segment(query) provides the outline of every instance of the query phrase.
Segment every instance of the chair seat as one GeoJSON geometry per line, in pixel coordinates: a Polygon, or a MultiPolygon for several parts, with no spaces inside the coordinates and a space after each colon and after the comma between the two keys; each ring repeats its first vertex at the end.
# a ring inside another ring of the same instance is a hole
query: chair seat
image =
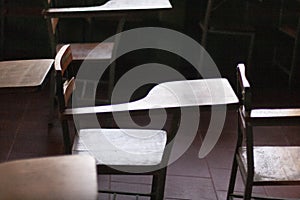
{"type": "Polygon", "coordinates": [[[97,177],[95,161],[91,156],[83,156],[74,155],[70,156],[60,156],[40,158],[28,159],[8,162],[0,164],[0,199],[15,199],[32,200],[37,199],[54,200],[58,199],[73,200],[81,200],[83,199],[96,200],[98,195],[97,190],[97,177]]]}
{"type": "MultiPolygon", "coordinates": [[[[93,60],[110,60],[112,57],[112,55],[114,44],[113,42],[104,42],[102,43],[74,43],[70,44],[73,57],[73,60],[86,60],[84,59],[93,60]]],[[[57,52],[63,45],[64,44],[60,44],[58,45],[57,46],[57,52]]]]}
{"type": "Polygon", "coordinates": [[[166,145],[166,141],[167,135],[165,131],[159,130],[121,129],[81,129],[75,139],[73,149],[73,154],[87,154],[91,155],[96,159],[96,163],[99,164],[114,166],[149,166],[161,163],[163,152],[166,145]],[[100,144],[99,141],[103,141],[100,144]]]}
{"type": "MultiPolygon", "coordinates": [[[[260,183],[271,182],[277,182],[277,184],[284,183],[300,181],[300,147],[292,146],[264,146],[258,147],[257,145],[254,149],[254,168],[255,166],[254,184],[259,185],[260,183]]],[[[247,166],[246,148],[242,147],[239,152],[239,155],[243,163],[244,169],[245,170],[247,166]]]]}

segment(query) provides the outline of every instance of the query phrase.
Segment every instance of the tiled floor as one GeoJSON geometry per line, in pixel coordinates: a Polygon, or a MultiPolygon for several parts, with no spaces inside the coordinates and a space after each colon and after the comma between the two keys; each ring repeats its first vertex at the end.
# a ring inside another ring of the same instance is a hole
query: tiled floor
{"type": "MultiPolygon", "coordinates": [[[[35,93],[11,94],[1,94],[0,103],[1,107],[0,112],[0,161],[3,162],[10,160],[35,157],[58,155],[63,153],[61,131],[59,123],[54,123],[53,127],[48,127],[48,112],[49,110],[48,85],[40,91],[35,93]]],[[[169,167],[168,172],[165,195],[166,199],[221,200],[225,199],[228,183],[236,136],[236,128],[237,120],[235,111],[228,111],[224,129],[220,138],[217,144],[211,153],[205,159],[199,159],[197,155],[201,144],[201,136],[206,132],[209,114],[205,112],[201,113],[203,117],[199,131],[193,143],[183,156],[175,162],[169,167]]],[[[116,187],[122,189],[139,190],[147,190],[150,186],[150,180],[148,177],[142,178],[123,176],[100,176],[99,181],[100,187],[116,187]]],[[[264,134],[263,139],[258,141],[261,144],[272,144],[275,142],[282,144],[300,144],[299,128],[295,127],[278,127],[285,133],[282,140],[282,135],[276,134],[273,128],[262,127],[257,130],[264,134]]],[[[254,189],[254,193],[266,195],[277,195],[300,199],[300,187],[261,187],[254,189]]],[[[258,103],[263,102],[262,99],[284,99],[279,93],[279,91],[271,92],[267,95],[260,90],[256,93],[259,98],[258,103]]],[[[244,187],[240,177],[236,189],[241,192],[244,187]]],[[[124,196],[120,196],[116,199],[135,199],[124,196]]],[[[107,199],[107,195],[101,195],[98,199],[107,199]]],[[[291,102],[300,102],[295,96],[291,102]]]]}

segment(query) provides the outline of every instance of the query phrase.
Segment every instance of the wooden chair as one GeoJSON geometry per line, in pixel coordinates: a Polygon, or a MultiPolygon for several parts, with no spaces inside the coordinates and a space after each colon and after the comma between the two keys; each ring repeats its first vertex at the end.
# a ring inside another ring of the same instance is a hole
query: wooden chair
{"type": "Polygon", "coordinates": [[[0,199],[21,199],[26,200],[41,199],[54,200],[58,199],[75,200],[80,200],[85,199],[90,200],[94,200],[98,199],[97,186],[97,177],[95,161],[93,157],[87,156],[71,155],[73,156],[61,156],[27,159],[6,162],[0,164],[0,173],[1,177],[0,184],[0,199]]]}
{"type": "MultiPolygon", "coordinates": [[[[150,196],[152,200],[159,200],[163,199],[166,174],[166,163],[168,159],[165,147],[172,137],[177,126],[173,125],[174,129],[170,131],[168,138],[166,131],[162,130],[125,129],[113,128],[91,128],[84,124],[84,128],[80,128],[75,135],[72,141],[69,129],[70,118],[76,118],[76,112],[72,113],[72,108],[66,109],[70,98],[77,82],[74,77],[68,77],[67,72],[72,60],[72,53],[70,45],[64,45],[57,54],[55,59],[56,81],[56,89],[60,112],[59,113],[62,125],[65,148],[66,153],[81,154],[89,154],[95,157],[99,174],[118,174],[153,175],[151,193],[137,194],[140,196],[150,196]]],[[[137,195],[132,192],[110,191],[101,190],[100,192],[130,195],[137,195]]],[[[108,118],[106,114],[104,118],[108,118]]],[[[106,127],[102,125],[100,127],[106,127]]]]}
{"type": "MultiPolygon", "coordinates": [[[[107,38],[98,38],[96,42],[92,39],[94,22],[96,15],[90,14],[82,14],[80,9],[74,12],[70,13],[63,8],[81,6],[83,10],[87,8],[93,4],[98,5],[104,4],[108,0],[88,1],[84,1],[68,3],[68,1],[58,1],[52,0],[49,4],[49,9],[45,9],[42,14],[47,18],[49,30],[49,34],[52,45],[52,51],[54,56],[65,43],[70,44],[72,49],[73,55],[73,60],[79,64],[84,60],[86,61],[88,60],[106,62],[108,63],[112,58],[117,45],[114,43],[117,41],[105,42],[100,42],[107,38]],[[79,34],[73,33],[75,31],[81,33],[79,34]],[[53,10],[52,8],[58,8],[53,10]],[[76,37],[73,35],[77,35],[76,37]]],[[[122,18],[117,25],[115,33],[120,33],[123,29],[125,21],[122,18]]],[[[114,19],[107,18],[102,21],[108,20],[109,22],[113,22],[114,19]]],[[[114,77],[110,77],[111,79],[114,77]]]]}
{"type": "Polygon", "coordinates": [[[244,10],[241,5],[239,1],[237,5],[236,5],[230,1],[222,0],[207,0],[205,5],[204,3],[203,7],[207,8],[203,11],[204,15],[200,20],[199,24],[202,32],[201,45],[205,48],[207,48],[208,42],[208,37],[211,33],[211,35],[224,35],[236,37],[245,37],[249,39],[248,48],[247,63],[250,67],[250,62],[252,58],[252,54],[254,45],[255,34],[255,30],[248,22],[247,18],[245,14],[247,11],[244,10]],[[231,6],[234,6],[235,10],[231,7],[225,8],[231,2],[231,6]],[[234,12],[234,16],[230,16],[233,14],[234,12]]]}
{"type": "MultiPolygon", "coordinates": [[[[80,15],[81,10],[79,9],[77,12],[78,16],[76,16],[76,13],[69,14],[64,8],[73,7],[81,7],[84,9],[90,6],[95,6],[107,2],[107,0],[83,1],[61,1],[51,0],[47,2],[49,8],[59,8],[55,11],[59,11],[61,10],[60,14],[53,14],[50,9],[45,9],[42,14],[48,18],[49,34],[52,42],[52,46],[53,56],[57,53],[60,47],[65,43],[70,43],[72,48],[73,56],[74,61],[81,61],[84,59],[88,59],[109,60],[111,59],[114,42],[102,44],[99,42],[90,42],[91,38],[88,37],[92,34],[91,29],[93,15],[80,15]],[[76,31],[83,34],[77,36],[82,38],[74,38],[72,37],[75,33],[70,34],[68,27],[63,26],[76,26],[76,31]],[[97,56],[87,56],[98,44],[99,46],[97,56]],[[64,39],[71,40],[77,40],[82,42],[76,42],[64,41],[64,39]],[[76,20],[74,25],[67,22],[71,20],[76,20]],[[69,36],[65,39],[64,35],[69,36]],[[65,29],[69,32],[64,32],[65,29]],[[86,30],[80,30],[80,28],[81,28],[86,30]]],[[[121,31],[123,27],[121,27],[121,31]]]]}
{"type": "MultiPolygon", "coordinates": [[[[245,67],[243,64],[239,64],[237,68],[238,90],[241,101],[241,105],[238,111],[238,138],[232,168],[228,192],[227,199],[240,198],[247,200],[252,198],[257,199],[268,199],[268,197],[257,197],[252,195],[252,189],[254,186],[275,185],[300,185],[300,166],[299,164],[300,146],[275,146],[261,146],[255,145],[253,137],[259,138],[259,135],[254,133],[254,127],[259,126],[276,126],[299,125],[300,119],[300,108],[291,109],[293,108],[269,108],[253,108],[251,101],[251,91],[250,84],[247,79],[245,73],[245,67]],[[238,167],[239,168],[245,185],[244,194],[239,194],[234,192],[234,188],[236,180],[238,167]]],[[[269,197],[269,199],[283,199],[281,198],[269,197]]]]}
{"type": "MultiPolygon", "coordinates": [[[[105,42],[99,41],[95,42],[91,39],[92,31],[92,27],[97,16],[97,14],[93,13],[83,13],[81,12],[90,6],[95,3],[95,5],[104,4],[108,0],[98,1],[84,1],[77,2],[79,7],[83,8],[70,13],[70,12],[64,8],[67,8],[70,3],[57,1],[51,0],[53,1],[49,1],[49,9],[45,9],[42,14],[47,18],[49,34],[52,47],[52,53],[54,57],[56,54],[63,45],[67,43],[71,45],[73,56],[73,60],[76,65],[80,65],[83,61],[92,63],[99,62],[99,66],[106,66],[113,59],[117,49],[117,45],[119,41],[118,37],[115,38],[115,41],[105,42]],[[64,39],[63,34],[71,37],[75,33],[66,32],[65,26],[71,26],[68,24],[68,20],[75,20],[76,26],[76,32],[82,32],[82,36],[81,41],[71,41],[79,39],[64,39]],[[50,8],[57,8],[53,10],[50,8]],[[78,4],[82,4],[80,7],[78,4]],[[72,40],[70,41],[64,41],[66,40],[72,40]]],[[[108,96],[106,102],[108,102],[112,91],[115,80],[115,63],[110,65],[108,79],[108,96]]],[[[119,33],[123,30],[125,22],[125,18],[119,18],[117,25],[115,34],[119,33]]],[[[77,4],[72,2],[72,7],[76,6],[77,4]]],[[[113,21],[112,19],[106,18],[109,21],[113,21]]],[[[101,40],[106,39],[102,38],[101,40]]]]}
{"type": "Polygon", "coordinates": [[[300,28],[300,17],[299,8],[300,6],[299,1],[293,1],[281,0],[281,5],[279,11],[278,30],[281,35],[276,40],[274,51],[273,64],[279,68],[283,73],[287,75],[288,79],[288,85],[290,89],[297,88],[297,78],[300,74],[300,70],[298,69],[299,61],[298,54],[299,56],[299,50],[300,28]]]}

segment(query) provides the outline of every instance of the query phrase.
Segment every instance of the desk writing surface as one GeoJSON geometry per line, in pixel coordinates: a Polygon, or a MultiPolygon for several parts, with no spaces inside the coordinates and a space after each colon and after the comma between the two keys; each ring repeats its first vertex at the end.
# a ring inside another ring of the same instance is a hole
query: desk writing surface
{"type": "Polygon", "coordinates": [[[111,0],[109,1],[103,5],[99,6],[82,7],[62,8],[52,8],[48,9],[47,13],[54,13],[52,14],[59,13],[79,13],[77,12],[84,13],[94,12],[109,11],[116,11],[137,10],[147,10],[164,9],[168,9],[172,8],[172,6],[169,1],[170,0],[111,0]]]}
{"type": "Polygon", "coordinates": [[[27,60],[5,61],[1,61],[0,64],[0,88],[8,88],[29,87],[36,87],[40,86],[43,82],[49,71],[50,70],[53,63],[53,59],[38,59],[36,60],[27,60]]]}
{"type": "Polygon", "coordinates": [[[147,96],[142,99],[128,103],[91,107],[79,108],[67,109],[64,114],[69,115],[77,114],[98,113],[105,113],[140,110],[157,109],[173,108],[177,108],[199,106],[210,106],[221,105],[236,104],[239,102],[237,97],[227,79],[221,78],[214,79],[207,79],[191,80],[177,81],[167,82],[159,84],[151,89],[147,96]]]}
{"type": "Polygon", "coordinates": [[[164,107],[168,108],[171,107],[184,107],[195,106],[216,105],[236,103],[238,101],[235,94],[232,89],[229,83],[226,79],[204,79],[200,80],[176,81],[159,84],[150,91],[144,101],[153,106],[164,107]]]}

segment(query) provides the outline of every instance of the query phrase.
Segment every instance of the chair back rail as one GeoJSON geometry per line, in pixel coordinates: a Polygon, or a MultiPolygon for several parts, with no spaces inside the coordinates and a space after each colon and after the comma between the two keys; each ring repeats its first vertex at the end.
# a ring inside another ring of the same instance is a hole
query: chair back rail
{"type": "Polygon", "coordinates": [[[60,111],[62,111],[67,107],[68,103],[73,91],[75,88],[75,78],[73,77],[69,78],[67,73],[66,72],[72,61],[72,55],[71,48],[69,44],[63,46],[57,54],[55,58],[55,63],[54,65],[56,73],[56,94],[58,101],[60,111]]]}
{"type": "Polygon", "coordinates": [[[237,68],[237,82],[238,80],[237,86],[238,86],[237,90],[238,96],[241,102],[245,109],[245,111],[250,111],[251,109],[251,103],[252,94],[250,88],[250,84],[246,76],[246,72],[245,65],[243,64],[239,64],[237,68]]]}

